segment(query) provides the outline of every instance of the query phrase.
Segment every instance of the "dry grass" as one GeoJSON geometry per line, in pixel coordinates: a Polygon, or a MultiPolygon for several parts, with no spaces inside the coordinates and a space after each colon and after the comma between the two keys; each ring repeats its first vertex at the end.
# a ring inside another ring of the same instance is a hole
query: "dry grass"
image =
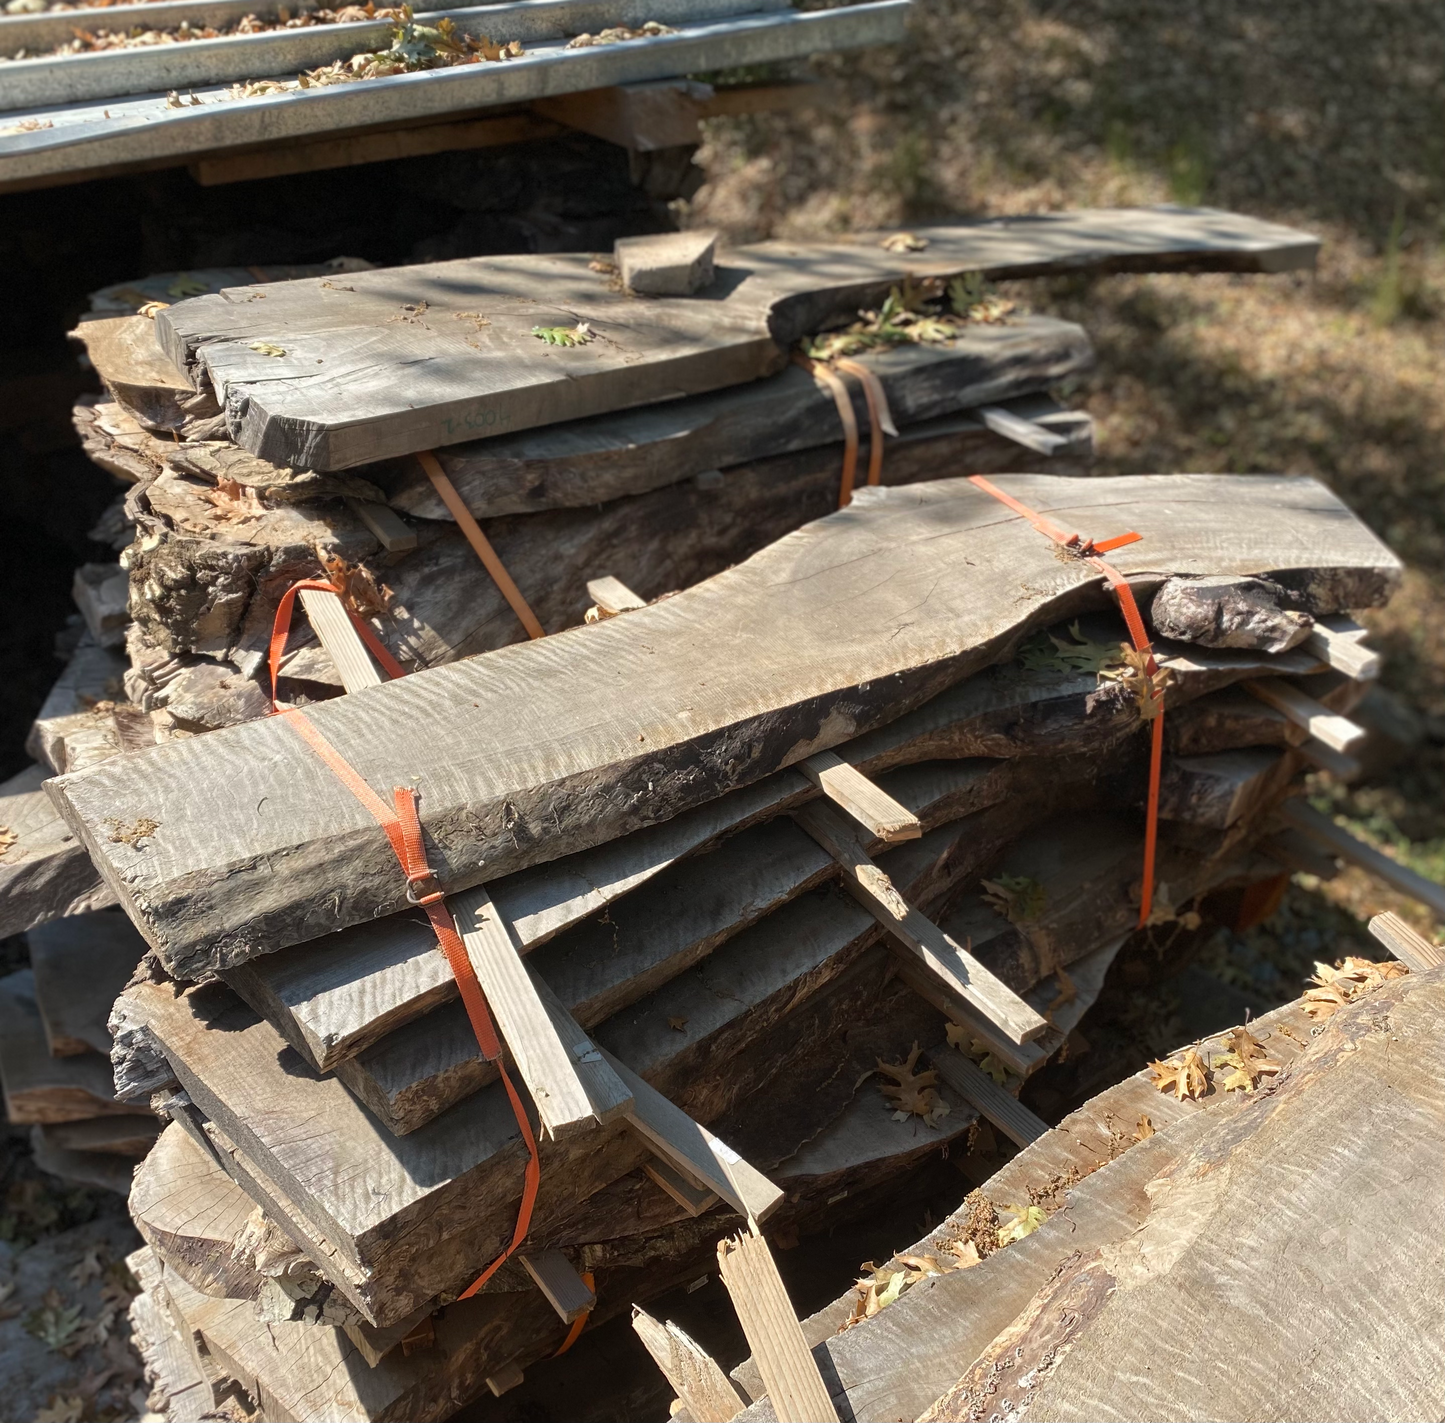
{"type": "MultiPolygon", "coordinates": [[[[1030,304],[1083,323],[1098,346],[1098,370],[1069,395],[1096,416],[1101,471],[1284,471],[1314,474],[1333,486],[1409,564],[1406,586],[1391,608],[1370,617],[1390,660],[1386,680],[1440,735],[1381,783],[1348,791],[1319,787],[1354,828],[1435,878],[1445,879],[1445,377],[1445,10],[1420,0],[1230,2],[1124,0],[917,0],[910,41],[898,51],[818,60],[827,106],[807,114],[712,122],[701,159],[709,178],[691,206],[690,222],[721,226],[737,239],[907,225],[930,219],[1098,204],[1176,201],[1228,206],[1312,228],[1326,239],[1317,275],[1269,277],[1119,277],[1031,285],[1030,304]]],[[[1322,918],[1394,907],[1425,928],[1424,912],[1351,872],[1323,890],[1322,918]]]]}

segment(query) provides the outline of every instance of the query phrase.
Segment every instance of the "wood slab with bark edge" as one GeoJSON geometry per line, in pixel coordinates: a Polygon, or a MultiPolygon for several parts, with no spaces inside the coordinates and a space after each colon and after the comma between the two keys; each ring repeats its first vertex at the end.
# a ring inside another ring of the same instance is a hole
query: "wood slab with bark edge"
{"type": "MultiPolygon", "coordinates": [[[[433,869],[450,892],[652,825],[896,717],[1007,654],[1034,628],[1105,604],[1101,576],[1082,562],[1058,559],[1054,544],[966,480],[863,490],[850,507],[807,526],[725,573],[635,613],[313,705],[306,716],[372,787],[417,786],[433,869]]],[[[403,907],[404,883],[377,823],[284,718],[268,718],[129,755],[47,783],[52,796],[168,969],[182,977],[216,969],[403,907]],[[114,819],[155,824],[139,848],[104,831],[114,819]]],[[[1328,491],[1311,479],[1182,475],[1079,481],[1037,476],[1006,477],[1004,487],[1059,523],[1142,530],[1143,537],[1111,557],[1143,586],[1168,573],[1266,571],[1322,612],[1379,603],[1399,579],[1399,561],[1328,491]]]]}
{"type": "Polygon", "coordinates": [[[157,314],[157,331],[166,352],[199,385],[207,381],[218,392],[235,442],[279,464],[332,470],[469,440],[480,433],[507,433],[732,385],[783,369],[786,347],[831,320],[876,303],[893,284],[979,271],[996,278],[1085,270],[1286,268],[1313,263],[1318,242],[1307,234],[1214,210],[1159,207],[1057,213],[916,230],[925,250],[894,254],[873,233],[834,243],[766,242],[725,252],[713,286],[694,297],[641,299],[611,292],[606,275],[590,271],[587,256],[493,257],[350,274],[345,292],[311,281],[269,284],[259,302],[246,287],[178,303],[157,314]],[[597,338],[568,348],[547,345],[532,333],[537,325],[572,328],[585,321],[597,338]],[[489,324],[459,318],[475,311],[489,324]],[[283,354],[257,354],[262,344],[283,354]]]}

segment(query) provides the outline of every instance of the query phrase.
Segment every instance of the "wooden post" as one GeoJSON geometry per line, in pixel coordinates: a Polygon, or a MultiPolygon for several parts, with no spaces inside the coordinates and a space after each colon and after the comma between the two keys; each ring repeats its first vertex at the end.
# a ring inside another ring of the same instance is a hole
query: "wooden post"
{"type": "Polygon", "coordinates": [[[873,862],[853,826],[826,805],[811,802],[793,814],[796,821],[844,868],[843,882],[858,901],[889,931],[890,936],[946,983],[948,987],[993,1022],[1010,1041],[1023,1044],[1048,1031],[1048,1022],[976,959],[901,897],[884,871],[873,862]]]}
{"type": "Polygon", "coordinates": [[[758,1234],[749,1232],[718,1243],[718,1256],[721,1273],[767,1391],[777,1423],[837,1423],[837,1412],[804,1336],[765,1240],[758,1234]]]}
{"type": "Polygon", "coordinates": [[[1288,822],[1328,848],[1331,852],[1363,869],[1399,892],[1425,905],[1439,919],[1445,922],[1445,888],[1392,859],[1355,837],[1304,801],[1297,798],[1287,801],[1281,808],[1281,813],[1288,822]]]}
{"type": "Polygon", "coordinates": [[[1392,912],[1386,912],[1373,917],[1369,923],[1369,932],[1413,972],[1422,972],[1445,964],[1445,951],[1419,934],[1392,912]]]}
{"type": "Polygon", "coordinates": [[[748,1405],[715,1360],[673,1321],[660,1322],[635,1305],[632,1320],[633,1329],[683,1404],[694,1423],[727,1423],[748,1405]]]}

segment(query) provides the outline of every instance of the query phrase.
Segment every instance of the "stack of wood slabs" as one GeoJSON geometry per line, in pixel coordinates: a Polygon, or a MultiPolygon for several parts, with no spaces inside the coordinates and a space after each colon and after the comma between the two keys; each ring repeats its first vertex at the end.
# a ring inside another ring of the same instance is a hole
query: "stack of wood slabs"
{"type": "MultiPolygon", "coordinates": [[[[7,112],[0,130],[0,185],[19,188],[134,167],[184,162],[198,155],[366,128],[423,124],[463,113],[512,108],[530,101],[636,82],[718,71],[894,42],[902,39],[908,0],[885,0],[828,11],[794,12],[776,0],[525,0],[519,3],[446,11],[459,32],[523,47],[519,56],[338,83],[306,84],[306,69],[390,48],[394,26],[380,20],[283,28],[168,44],[3,61],[7,112]],[[569,40],[610,28],[638,31],[633,38],[573,47],[569,40]]],[[[6,20],[10,46],[22,42],[28,19],[41,46],[48,17],[6,20]]]]}
{"type": "Polygon", "coordinates": [[[113,910],[69,915],[28,931],[31,966],[0,980],[0,1075],[7,1117],[13,1125],[31,1125],[35,1160],[44,1169],[70,1180],[128,1192],[134,1162],[146,1154],[156,1139],[159,1124],[145,1103],[125,1102],[115,1097],[109,1055],[112,1046],[107,1021],[114,1001],[135,968],[145,946],[123,913],[113,910]]]}
{"type": "MultiPolygon", "coordinates": [[[[967,1134],[980,1114],[1017,1141],[1042,1128],[1009,1094],[1065,1040],[1138,918],[1145,735],[1138,684],[1098,673],[1126,636],[1100,578],[965,480],[874,490],[674,597],[555,635],[308,706],[307,715],[373,786],[416,785],[431,856],[482,976],[526,962],[492,1000],[541,1130],[541,1191],[525,1247],[474,1300],[456,1298],[512,1233],[525,1154],[500,1082],[480,1058],[426,927],[404,903],[381,831],[352,805],[283,719],[265,718],[116,757],[53,781],[52,792],[154,951],[115,1006],[117,1081],[172,1123],[137,1176],[131,1206],[158,1271],[156,1299],[218,1397],[230,1390],[282,1417],[440,1418],[482,1387],[500,1391],[557,1347],[581,1307],[594,1323],[706,1270],[718,1237],[738,1214],[808,1229],[967,1134]],[[916,1042],[941,1064],[920,1114],[898,1113],[867,1074],[906,1061],[916,1042]],[[576,1062],[580,1110],[547,1056],[551,1042],[576,1062]],[[890,816],[865,822],[881,794],[890,816]]],[[[1057,522],[1101,535],[1134,527],[1144,538],[1112,555],[1147,600],[1172,575],[1270,574],[1289,601],[1324,617],[1385,598],[1399,566],[1326,490],[1308,480],[1195,476],[1086,481],[1001,475],[1001,485],[1057,522]]],[[[1151,928],[1162,944],[1212,891],[1279,876],[1279,865],[1258,850],[1304,764],[1287,718],[1236,696],[1241,682],[1288,676],[1338,710],[1360,689],[1307,647],[1276,654],[1161,642],[1172,745],[1151,928]]]]}

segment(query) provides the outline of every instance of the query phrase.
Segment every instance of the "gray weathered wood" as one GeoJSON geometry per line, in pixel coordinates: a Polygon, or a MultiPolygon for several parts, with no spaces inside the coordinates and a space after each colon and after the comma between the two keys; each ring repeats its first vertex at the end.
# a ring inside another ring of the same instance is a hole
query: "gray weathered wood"
{"type": "Polygon", "coordinates": [[[1417,933],[1394,913],[1388,912],[1374,916],[1369,923],[1369,932],[1413,971],[1422,972],[1445,965],[1445,956],[1440,947],[1417,933]]]}
{"type": "Polygon", "coordinates": [[[579,1074],[579,1063],[560,1038],[524,964],[509,929],[484,887],[475,887],[448,902],[485,998],[510,1054],[528,1090],[545,1131],[554,1139],[586,1128],[595,1120],[591,1101],[579,1074]]]}
{"type": "Polygon", "coordinates": [[[34,994],[50,1050],[53,1056],[70,1056],[82,1053],[109,1055],[112,1043],[106,1024],[113,1002],[133,974],[146,946],[124,915],[115,910],[64,917],[30,930],[27,936],[34,979],[34,994]]]}
{"type": "Polygon", "coordinates": [[[715,1192],[693,1181],[659,1154],[643,1164],[642,1171],[690,1216],[696,1218],[712,1208],[720,1199],[715,1192]]]}
{"type": "Polygon", "coordinates": [[[1399,892],[1427,907],[1438,919],[1445,920],[1445,887],[1428,879],[1355,837],[1301,798],[1295,798],[1285,802],[1280,813],[1288,824],[1302,831],[1333,854],[1359,867],[1399,892]]]}
{"type": "Polygon", "coordinates": [[[1035,452],[1046,456],[1055,452],[1064,442],[1063,437],[996,404],[979,407],[978,416],[989,429],[1035,452]]]}
{"type": "Polygon", "coordinates": [[[593,1290],[587,1287],[565,1255],[555,1250],[525,1251],[518,1256],[523,1267],[561,1319],[569,1324],[590,1311],[597,1300],[593,1290]]]}
{"type": "Polygon", "coordinates": [[[1270,678],[1246,682],[1246,689],[1261,700],[1280,711],[1294,724],[1335,752],[1346,754],[1366,737],[1365,729],[1347,718],[1331,711],[1299,688],[1282,679],[1270,678]]]}
{"type": "Polygon", "coordinates": [[[1172,758],[1166,766],[1161,788],[1160,817],[1178,819],[1222,830],[1257,815],[1286,793],[1288,781],[1297,763],[1277,751],[1253,746],[1200,756],[1172,758]]]}
{"type": "MultiPolygon", "coordinates": [[[[572,50],[560,43],[537,44],[519,59],[380,78],[234,101],[227,86],[196,89],[199,105],[167,106],[163,92],[42,109],[52,128],[24,129],[24,112],[16,113],[17,126],[0,138],[0,187],[17,188],[119,166],[181,160],[185,155],[375,125],[415,123],[461,111],[520,103],[537,97],[801,57],[814,52],[888,44],[902,37],[907,5],[901,0],[831,12],[750,14],[731,19],[678,24],[675,33],[630,42],[572,50]]],[[[1277,240],[1245,256],[1257,262],[1291,256],[1313,260],[1313,239],[1297,239],[1283,248],[1277,240]]]]}
{"type": "MultiPolygon", "coordinates": [[[[873,233],[833,244],[761,243],[726,254],[721,278],[707,298],[635,299],[613,292],[582,256],[496,257],[351,275],[346,293],[310,282],[272,283],[261,303],[242,290],[180,302],[157,315],[157,330],[166,351],[199,384],[207,378],[221,396],[236,443],[280,464],[333,470],[392,456],[724,387],[783,369],[785,347],[836,315],[850,315],[909,274],[918,280],[980,269],[995,276],[1021,276],[1074,268],[1231,265],[1256,260],[1312,261],[1315,244],[1307,235],[1214,211],[1159,208],[1052,214],[918,230],[927,251],[894,254],[873,233]],[[575,326],[581,319],[604,338],[569,348],[549,346],[532,335],[536,325],[575,326]],[[403,305],[425,302],[428,310],[415,321],[395,320],[403,305]],[[480,331],[454,314],[480,308],[490,324],[480,331]],[[274,344],[285,356],[259,355],[254,343],[274,344]],[[404,365],[411,375],[399,384],[394,373],[404,365]]],[[[832,14],[861,20],[890,7],[874,4],[832,14]]],[[[740,23],[804,26],[818,14],[740,23]]],[[[505,75],[525,67],[526,60],[496,67],[505,75]]],[[[421,82],[444,85],[449,70],[421,82]]],[[[387,80],[362,85],[374,96],[387,80]]]]}
{"type": "Polygon", "coordinates": [[[1350,619],[1330,619],[1334,626],[1321,622],[1317,623],[1305,644],[1337,670],[1356,680],[1373,680],[1379,676],[1383,661],[1380,654],[1362,645],[1361,639],[1369,633],[1350,619]]]}
{"type": "Polygon", "coordinates": [[[41,1124],[36,1128],[41,1138],[57,1150],[113,1155],[134,1159],[143,1158],[154,1145],[162,1124],[158,1119],[136,1115],[101,1117],[69,1122],[41,1124]]]}
{"type": "Polygon", "coordinates": [[[1008,1039],[1023,1045],[1044,1032],[1049,1024],[983,965],[901,896],[886,874],[869,856],[866,845],[851,824],[830,807],[816,801],[795,812],[794,819],[843,867],[843,884],[878,921],[890,938],[912,953],[953,992],[990,1020],[1008,1039]]]}
{"type": "Polygon", "coordinates": [[[800,770],[825,796],[871,834],[887,844],[921,837],[922,828],[917,818],[853,766],[831,750],[816,754],[799,763],[800,770]]]}
{"type": "Polygon", "coordinates": [[[970,1059],[942,1043],[927,1054],[941,1080],[956,1091],[977,1109],[979,1113],[1020,1147],[1026,1147],[1047,1133],[1049,1126],[985,1073],[970,1059]]]}
{"type": "MultiPolygon", "coordinates": [[[[437,456],[468,506],[478,518],[556,507],[585,505],[640,492],[710,471],[840,440],[842,432],[832,394],[820,381],[794,365],[773,376],[709,393],[461,444],[439,451],[437,456]]],[[[947,346],[909,345],[858,357],[881,381],[895,420],[906,424],[958,414],[980,403],[1014,399],[1088,368],[1094,358],[1085,332],[1072,324],[1032,315],[1012,324],[969,327],[947,346]]],[[[428,479],[409,464],[391,486],[390,501],[401,510],[424,518],[451,518],[428,479]]],[[[856,420],[867,430],[866,406],[855,392],[856,420]]]]}
{"type": "MultiPolygon", "coordinates": [[[[970,483],[949,482],[860,491],[851,507],[796,532],[740,566],[644,610],[309,707],[307,717],[372,786],[415,785],[441,883],[451,892],[653,824],[897,716],[1000,657],[1031,628],[1104,604],[1100,576],[1083,563],[1059,561],[1049,541],[970,483]],[[597,713],[601,687],[611,714],[597,713]]],[[[183,976],[244,961],[261,945],[277,949],[402,907],[405,886],[377,823],[283,718],[270,718],[117,759],[48,783],[58,805],[165,964],[183,976]],[[139,849],[106,828],[120,810],[157,823],[139,849]],[[269,855],[286,853],[288,874],[274,875],[269,855]]],[[[1114,553],[1115,566],[1140,575],[1231,565],[1269,571],[1324,610],[1378,602],[1398,579],[1398,561],[1323,487],[1305,478],[1185,476],[1083,481],[1012,475],[1002,484],[1059,522],[1143,528],[1145,538],[1114,553]]]]}
{"type": "Polygon", "coordinates": [[[747,1405],[735,1387],[712,1358],[679,1326],[669,1320],[665,1324],[655,1319],[639,1307],[633,1307],[632,1327],[695,1423],[727,1423],[747,1405]]]}
{"type": "Polygon", "coordinates": [[[718,1256],[720,1271],[780,1423],[837,1423],[838,1416],[817,1366],[809,1351],[786,1290],[765,1240],[760,1234],[746,1233],[719,1243],[718,1256]]]}
{"type": "Polygon", "coordinates": [[[77,1121],[104,1115],[150,1114],[148,1108],[118,1101],[113,1097],[110,1067],[106,1057],[93,1053],[57,1059],[50,1054],[41,1017],[35,1002],[33,973],[25,968],[0,979],[0,1073],[7,1116],[13,1124],[35,1124],[77,1121]]]}
{"type": "Polygon", "coordinates": [[[51,773],[49,769],[36,764],[0,785],[0,824],[16,838],[0,855],[0,937],[22,932],[59,917],[101,908],[114,902],[114,896],[93,865],[82,844],[67,827],[41,786],[51,773]]]}
{"type": "Polygon", "coordinates": [[[586,584],[588,598],[604,613],[612,615],[645,607],[646,601],[613,576],[606,576],[590,580],[586,584]]]}
{"type": "MultiPolygon", "coordinates": [[[[390,46],[392,23],[379,19],[314,25],[161,44],[27,58],[8,62],[2,108],[15,110],[179,89],[191,90],[218,83],[294,73],[390,46]]],[[[448,17],[462,34],[482,34],[532,45],[612,25],[641,26],[647,17],[664,23],[724,20],[741,12],[753,13],[785,8],[785,0],[527,0],[517,3],[433,11],[431,23],[448,17]]],[[[157,23],[146,17],[139,21],[146,29],[157,23]]]]}

